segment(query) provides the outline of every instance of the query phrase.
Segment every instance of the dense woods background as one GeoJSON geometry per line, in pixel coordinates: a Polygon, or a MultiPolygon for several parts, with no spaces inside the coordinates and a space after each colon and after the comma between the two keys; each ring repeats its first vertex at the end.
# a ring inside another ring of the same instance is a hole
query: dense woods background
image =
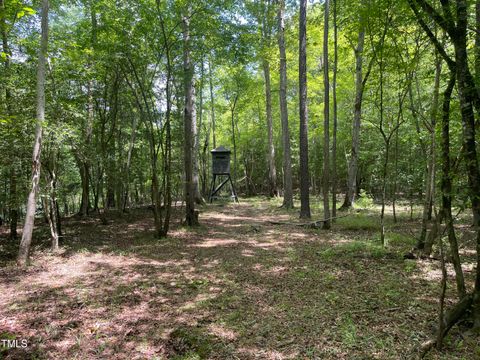
{"type": "Polygon", "coordinates": [[[240,197],[283,197],[283,207],[299,209],[301,218],[322,217],[322,228],[329,229],[337,218],[360,203],[360,207],[378,205],[379,241],[385,246],[385,214],[397,221],[399,211],[410,219],[422,219],[413,256],[429,256],[438,238],[444,237],[455,272],[459,314],[447,315],[440,327],[438,341],[473,304],[476,327],[480,326],[480,263],[473,290],[466,286],[454,227],[459,215],[469,215],[476,238],[476,257],[480,259],[480,173],[477,153],[480,115],[480,4],[479,0],[433,1],[418,0],[300,1],[267,0],[249,1],[109,1],[40,1],[0,0],[0,29],[2,37],[0,88],[0,216],[9,227],[8,236],[15,242],[24,223],[18,264],[27,263],[34,217],[49,224],[53,249],[62,245],[62,219],[74,215],[85,217],[94,215],[106,223],[109,211],[127,212],[141,206],[151,206],[156,238],[168,236],[173,205],[185,203],[184,222],[191,227],[203,221],[195,207],[209,200],[212,149],[222,145],[232,149],[232,177],[240,197]],[[35,148],[32,178],[32,144],[35,148]]]}

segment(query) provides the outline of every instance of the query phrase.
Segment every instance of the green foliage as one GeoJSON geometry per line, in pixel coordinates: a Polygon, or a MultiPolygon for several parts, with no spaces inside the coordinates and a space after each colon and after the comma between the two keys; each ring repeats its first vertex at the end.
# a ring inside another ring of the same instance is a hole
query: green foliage
{"type": "Polygon", "coordinates": [[[363,209],[369,209],[373,208],[374,204],[374,201],[372,197],[363,189],[361,189],[358,197],[355,202],[356,207],[359,207],[363,209]]]}

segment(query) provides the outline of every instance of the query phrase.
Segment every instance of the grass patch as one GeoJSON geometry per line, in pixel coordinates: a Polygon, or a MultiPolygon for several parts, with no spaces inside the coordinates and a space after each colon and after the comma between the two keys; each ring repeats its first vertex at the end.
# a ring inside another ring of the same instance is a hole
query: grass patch
{"type": "Polygon", "coordinates": [[[386,234],[386,240],[388,244],[397,247],[406,247],[410,248],[416,245],[417,240],[413,237],[409,235],[404,234],[395,232],[391,232],[386,234]]]}
{"type": "Polygon", "coordinates": [[[337,220],[336,224],[345,230],[352,230],[356,231],[360,230],[369,231],[380,231],[380,224],[379,219],[368,215],[362,214],[354,214],[337,220]]]}

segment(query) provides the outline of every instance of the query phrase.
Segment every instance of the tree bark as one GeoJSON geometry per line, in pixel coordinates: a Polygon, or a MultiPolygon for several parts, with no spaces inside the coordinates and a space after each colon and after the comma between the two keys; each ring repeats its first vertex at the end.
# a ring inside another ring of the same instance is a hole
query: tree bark
{"type": "Polygon", "coordinates": [[[272,104],[271,97],[270,70],[270,65],[267,59],[263,59],[263,66],[265,82],[266,115],[267,121],[268,152],[269,180],[269,196],[272,197],[279,195],[278,194],[276,173],[275,156],[275,152],[273,134],[272,104]]]}
{"type": "Polygon", "coordinates": [[[329,32],[329,14],[330,2],[329,0],[325,0],[324,21],[323,55],[324,68],[324,126],[323,163],[323,196],[324,218],[323,229],[330,229],[330,208],[329,203],[330,173],[330,153],[329,142],[330,138],[329,129],[330,123],[329,119],[330,95],[329,72],[329,48],[328,44],[329,32]]]}
{"type": "Polygon", "coordinates": [[[431,110],[431,119],[428,130],[430,133],[430,143],[427,167],[427,177],[425,185],[425,195],[422,218],[422,224],[421,233],[417,245],[417,249],[424,249],[428,225],[431,218],[433,203],[435,186],[436,160],[435,156],[436,142],[435,130],[438,105],[440,80],[441,74],[441,59],[436,52],[436,66],[434,88],[433,98],[431,110]]]}
{"type": "Polygon", "coordinates": [[[363,23],[363,17],[360,20],[360,29],[358,35],[357,46],[355,49],[355,59],[356,63],[355,72],[355,93],[354,112],[352,132],[352,144],[350,157],[348,165],[347,190],[341,209],[345,210],[353,207],[355,198],[357,191],[356,187],[357,179],[360,144],[360,132],[362,108],[363,96],[364,89],[368,75],[364,79],[362,74],[363,66],[363,56],[365,37],[365,27],[363,23]]]}
{"type": "Polygon", "coordinates": [[[215,106],[213,89],[212,66],[211,60],[209,57],[209,86],[210,90],[211,110],[211,119],[212,133],[213,147],[215,150],[216,146],[216,134],[215,113],[215,106]]]}
{"type": "Polygon", "coordinates": [[[34,225],[37,195],[39,185],[41,165],[40,159],[41,157],[42,131],[42,126],[45,119],[45,85],[46,59],[48,47],[48,20],[49,0],[42,0],[41,31],[41,39],[38,59],[37,80],[37,100],[35,140],[33,149],[32,164],[32,178],[31,187],[26,206],[26,211],[25,222],[17,260],[18,266],[25,266],[27,262],[32,239],[34,225]]]}
{"type": "Polygon", "coordinates": [[[283,206],[288,209],[293,208],[294,204],[293,202],[291,152],[290,137],[288,119],[287,92],[287,68],[284,31],[285,23],[284,25],[285,1],[283,0],[279,0],[278,17],[278,41],[280,57],[280,89],[279,93],[280,99],[280,106],[282,129],[283,162],[284,194],[283,206]]]}
{"type": "Polygon", "coordinates": [[[480,195],[480,173],[476,145],[476,135],[474,109],[474,103],[478,94],[478,89],[475,88],[474,81],[469,69],[467,50],[467,37],[468,9],[466,0],[456,0],[457,25],[453,35],[451,34],[455,50],[456,72],[461,114],[463,135],[464,156],[467,172],[469,191],[469,196],[471,201],[477,244],[476,248],[477,254],[477,264],[474,295],[473,301],[474,309],[474,319],[476,328],[480,328],[480,195]]]}
{"type": "Polygon", "coordinates": [[[236,140],[235,121],[235,111],[238,99],[238,94],[237,92],[234,96],[233,103],[230,105],[231,119],[232,143],[233,145],[233,181],[235,185],[237,181],[237,144],[236,140]]]}
{"type": "Polygon", "coordinates": [[[442,211],[446,226],[452,259],[453,264],[456,276],[457,292],[460,298],[463,298],[466,294],[464,277],[458,250],[458,245],[453,224],[452,207],[452,177],[450,163],[450,141],[449,126],[450,104],[452,94],[456,79],[455,74],[451,74],[447,88],[444,93],[444,97],[442,111],[442,170],[441,186],[442,198],[442,211]]]}
{"type": "MultiPolygon", "coordinates": [[[[4,0],[0,0],[0,30],[2,38],[2,50],[5,55],[4,61],[4,65],[6,80],[4,87],[5,89],[5,100],[6,112],[8,116],[13,116],[12,99],[12,93],[9,85],[10,69],[10,63],[11,53],[8,41],[8,35],[6,23],[6,9],[4,0]]],[[[15,154],[12,154],[12,163],[10,171],[10,179],[9,200],[8,204],[10,224],[10,239],[16,240],[18,236],[17,232],[18,218],[18,205],[17,182],[16,159],[15,154]]]]}
{"type": "Polygon", "coordinates": [[[184,90],[185,96],[184,119],[184,159],[185,185],[184,194],[186,206],[186,225],[191,226],[198,225],[198,220],[195,214],[195,190],[193,174],[194,158],[193,160],[195,130],[194,129],[195,122],[194,81],[193,82],[194,69],[192,63],[190,51],[190,20],[188,16],[183,16],[182,22],[183,26],[183,54],[184,76],[184,90]]]}
{"type": "Polygon", "coordinates": [[[10,239],[15,240],[18,238],[17,228],[18,224],[18,204],[17,183],[16,164],[12,164],[10,175],[9,203],[10,233],[10,239]]]}
{"type": "Polygon", "coordinates": [[[125,185],[123,195],[122,207],[122,211],[125,212],[127,205],[129,196],[130,180],[130,169],[133,150],[135,145],[137,125],[137,119],[134,114],[132,124],[132,131],[130,137],[129,147],[127,153],[127,160],[125,166],[125,185]]]}
{"type": "Polygon", "coordinates": [[[198,127],[196,124],[195,127],[196,131],[195,136],[194,156],[195,154],[194,169],[195,197],[196,204],[202,204],[205,202],[203,198],[203,192],[200,190],[203,189],[206,180],[202,177],[201,182],[200,180],[200,137],[203,124],[203,97],[204,75],[204,62],[202,57],[201,62],[201,71],[199,87],[199,96],[198,127]],[[200,186],[200,181],[202,184],[200,186]]]}
{"type": "MultiPolygon", "coordinates": [[[[338,37],[337,14],[337,0],[333,0],[333,17],[334,39],[334,62],[333,73],[332,86],[333,108],[333,132],[332,137],[332,180],[331,178],[332,185],[332,217],[335,218],[336,217],[337,205],[337,130],[338,124],[337,117],[338,113],[337,98],[337,83],[338,61],[338,37]]],[[[332,220],[333,223],[335,220],[332,220]]]]}
{"type": "Polygon", "coordinates": [[[309,177],[308,154],[308,122],[307,99],[307,77],[306,54],[306,20],[307,0],[300,0],[299,36],[299,82],[300,104],[299,112],[300,116],[300,197],[301,203],[300,218],[310,218],[311,216],[309,196],[309,177]]]}

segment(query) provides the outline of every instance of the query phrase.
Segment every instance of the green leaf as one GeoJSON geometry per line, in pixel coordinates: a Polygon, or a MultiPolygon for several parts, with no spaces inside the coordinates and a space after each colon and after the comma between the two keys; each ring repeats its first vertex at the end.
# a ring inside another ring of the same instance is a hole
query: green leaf
{"type": "Polygon", "coordinates": [[[23,10],[18,11],[17,15],[17,19],[19,19],[27,15],[32,15],[36,13],[35,10],[30,7],[26,6],[21,9],[23,10]]]}

